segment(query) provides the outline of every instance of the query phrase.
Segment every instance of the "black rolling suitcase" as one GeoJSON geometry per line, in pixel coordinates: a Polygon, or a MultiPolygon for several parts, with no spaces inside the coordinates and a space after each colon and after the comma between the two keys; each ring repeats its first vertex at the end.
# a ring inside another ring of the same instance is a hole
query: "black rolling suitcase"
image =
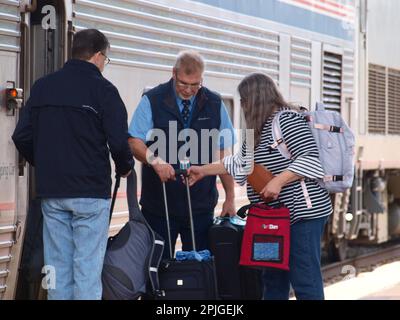
{"type": "MultiPolygon", "coordinates": [[[[163,182],[163,191],[167,223],[169,238],[170,258],[162,261],[159,268],[159,279],[160,289],[162,294],[158,299],[165,300],[214,300],[218,297],[217,292],[216,277],[214,261],[213,257],[207,261],[187,260],[179,261],[173,258],[173,251],[171,243],[168,208],[167,209],[166,186],[163,182]]],[[[191,231],[193,244],[193,250],[196,250],[194,231],[193,219],[191,207],[190,194],[188,183],[186,183],[190,220],[191,231]]]]}
{"type": "Polygon", "coordinates": [[[209,233],[210,248],[215,260],[219,298],[223,300],[260,300],[262,297],[262,271],[258,269],[238,265],[239,264],[242,238],[243,236],[244,227],[236,224],[232,224],[228,216],[223,218],[217,218],[209,233]]]}

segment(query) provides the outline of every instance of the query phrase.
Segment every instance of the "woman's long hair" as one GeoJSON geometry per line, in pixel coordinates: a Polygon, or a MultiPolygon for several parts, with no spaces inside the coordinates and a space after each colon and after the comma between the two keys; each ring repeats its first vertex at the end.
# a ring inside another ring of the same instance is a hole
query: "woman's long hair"
{"type": "Polygon", "coordinates": [[[273,113],[283,107],[295,108],[286,102],[272,79],[268,76],[262,73],[252,73],[244,78],[239,84],[238,89],[241,100],[241,104],[246,122],[247,129],[254,129],[254,146],[257,146],[260,142],[262,130],[265,123],[273,113]]]}

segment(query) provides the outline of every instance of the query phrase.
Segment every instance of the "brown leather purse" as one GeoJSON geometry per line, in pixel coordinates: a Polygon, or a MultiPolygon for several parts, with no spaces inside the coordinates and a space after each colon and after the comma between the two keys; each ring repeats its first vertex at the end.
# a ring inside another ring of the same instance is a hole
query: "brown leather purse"
{"type": "Polygon", "coordinates": [[[252,173],[248,176],[247,181],[252,187],[253,188],[255,192],[260,193],[262,189],[266,186],[268,182],[274,178],[273,174],[266,168],[262,165],[258,164],[254,164],[254,168],[252,173]]]}

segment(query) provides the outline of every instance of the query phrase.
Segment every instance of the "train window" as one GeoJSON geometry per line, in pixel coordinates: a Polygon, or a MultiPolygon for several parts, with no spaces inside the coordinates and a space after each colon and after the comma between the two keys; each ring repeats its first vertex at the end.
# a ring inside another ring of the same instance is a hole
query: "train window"
{"type": "Polygon", "coordinates": [[[342,82],[342,75],[343,71],[342,62],[342,55],[332,53],[324,51],[323,56],[323,67],[322,90],[322,98],[323,102],[327,107],[327,109],[336,111],[341,112],[342,82]]]}

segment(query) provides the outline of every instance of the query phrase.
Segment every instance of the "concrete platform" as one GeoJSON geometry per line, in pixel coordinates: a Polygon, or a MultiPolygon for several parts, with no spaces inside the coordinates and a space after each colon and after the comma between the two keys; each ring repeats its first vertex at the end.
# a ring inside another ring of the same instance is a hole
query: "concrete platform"
{"type": "Polygon", "coordinates": [[[398,261],[377,267],[373,272],[366,272],[359,274],[356,278],[354,275],[354,269],[351,268],[345,269],[343,280],[331,285],[325,286],[325,299],[328,300],[400,300],[400,261],[398,261]]]}
{"type": "Polygon", "coordinates": [[[393,287],[386,289],[382,291],[377,292],[373,294],[363,297],[362,300],[400,300],[400,284],[398,284],[393,287]]]}

